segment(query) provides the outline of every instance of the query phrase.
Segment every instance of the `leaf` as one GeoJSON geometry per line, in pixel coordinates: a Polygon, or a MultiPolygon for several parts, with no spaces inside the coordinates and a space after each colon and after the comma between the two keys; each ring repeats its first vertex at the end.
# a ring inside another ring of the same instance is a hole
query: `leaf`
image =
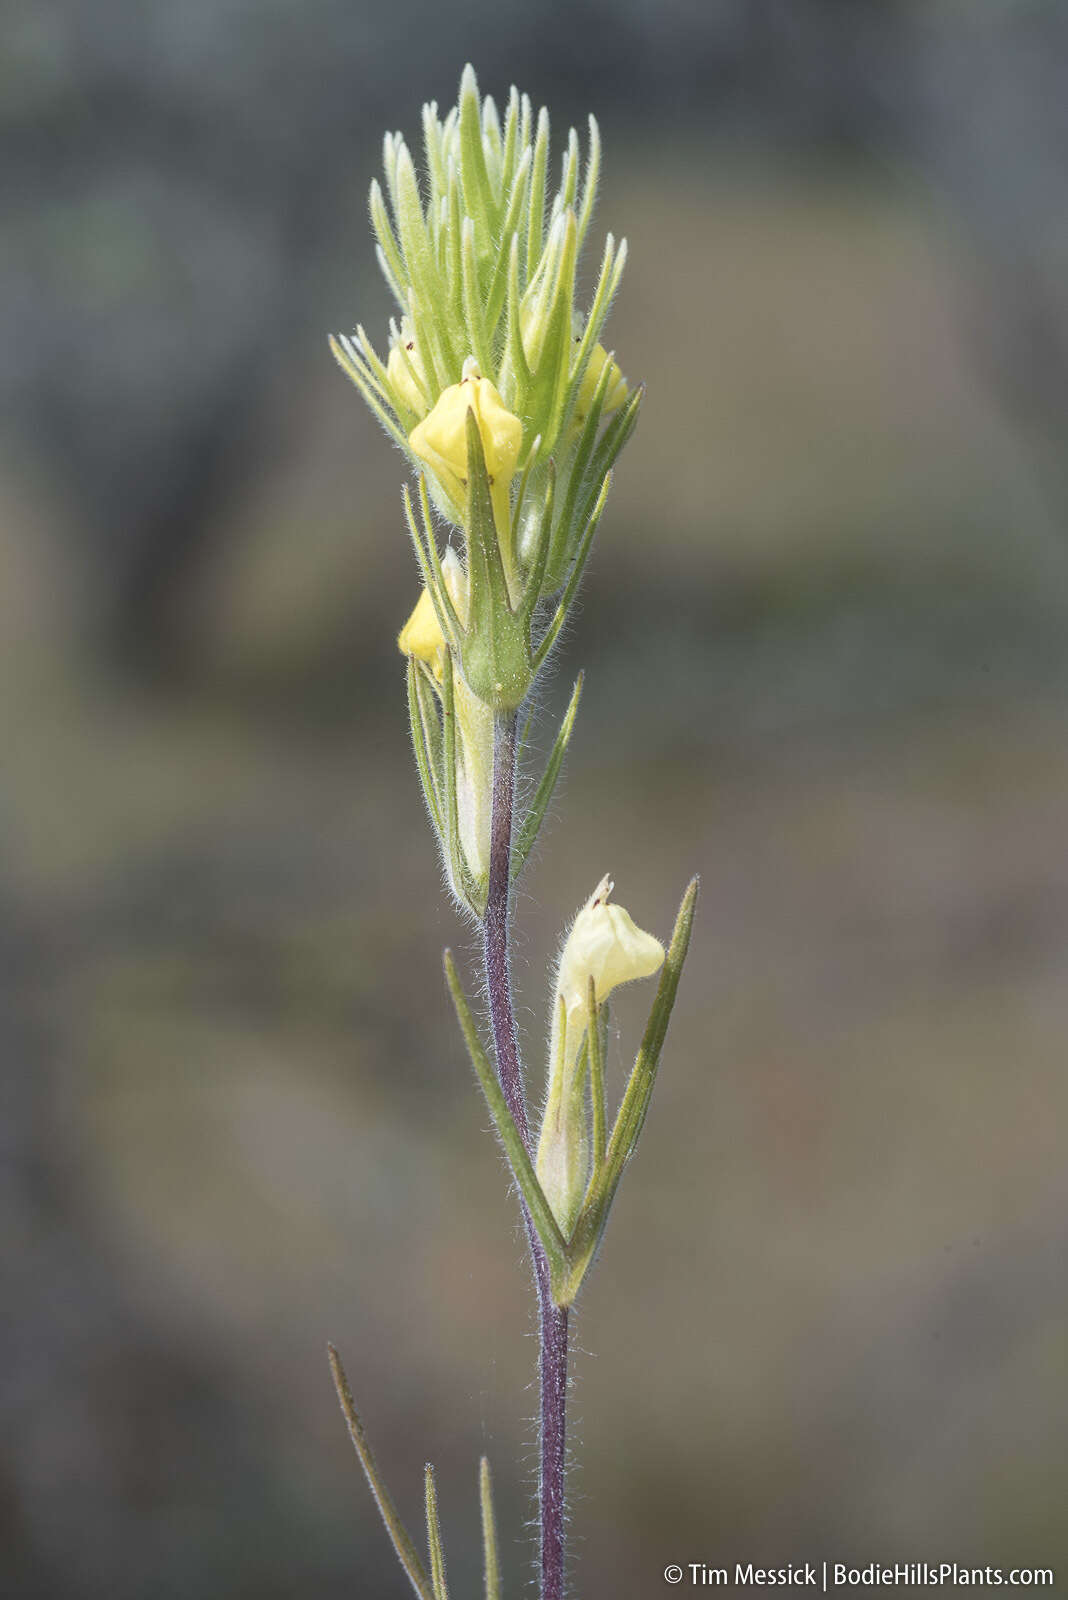
{"type": "Polygon", "coordinates": [[[496,1523],[493,1500],[492,1481],[488,1459],[484,1456],[480,1459],[479,1488],[483,1545],[485,1600],[501,1600],[500,1575],[496,1523]]]}
{"type": "Polygon", "coordinates": [[[568,1248],[548,1200],[545,1195],[521,1136],[507,1104],[495,1071],[482,1044],[450,951],[446,950],[443,957],[446,977],[467,1048],[496,1129],[503,1145],[514,1177],[548,1258],[554,1283],[564,1280],[569,1266],[568,1248]]]}
{"type": "Polygon", "coordinates": [[[379,397],[380,391],[364,359],[347,336],[331,336],[329,340],[330,349],[341,368],[360,391],[365,401],[389,435],[403,450],[407,450],[407,439],[397,424],[396,420],[385,407],[379,397]]]}
{"type": "Polygon", "coordinates": [[[479,284],[476,256],[475,227],[471,217],[464,217],[461,229],[461,266],[462,294],[467,336],[471,349],[482,373],[487,375],[493,372],[494,366],[479,284]]]}
{"type": "Polygon", "coordinates": [[[429,1579],[382,1478],[367,1440],[361,1420],[356,1410],[346,1375],[336,1348],[328,1343],[328,1357],[339,1402],[348,1427],[349,1434],[397,1556],[420,1600],[437,1600],[429,1579]]]}
{"type": "MultiPolygon", "coordinates": [[[[555,501],[556,475],[555,461],[551,456],[546,464],[546,486],[538,521],[538,529],[533,556],[519,608],[528,628],[540,598],[548,562],[552,535],[553,512],[555,501]]],[[[528,459],[528,469],[538,447],[535,443],[528,459]]],[[[526,473],[520,491],[525,489],[526,473]]],[[[518,516],[513,523],[513,528],[518,526],[518,516]]]]}
{"type": "Polygon", "coordinates": [[[612,475],[610,471],[604,477],[599,496],[594,506],[578,549],[564,590],[553,617],[534,654],[533,663],[535,673],[539,671],[557,638],[578,587],[611,484],[612,475]]]}
{"type": "Polygon", "coordinates": [[[497,222],[497,211],[485,159],[477,84],[472,68],[466,66],[461,79],[459,110],[459,140],[460,164],[465,206],[475,225],[480,253],[486,252],[492,243],[492,232],[497,222]]]}
{"type": "Polygon", "coordinates": [[[511,872],[513,881],[517,879],[523,868],[539,833],[547,807],[553,795],[572,732],[584,681],[584,674],[580,672],[533,800],[517,830],[513,846],[511,872]]]}
{"type": "Polygon", "coordinates": [[[438,1511],[436,1487],[433,1466],[428,1463],[425,1468],[425,1503],[428,1545],[431,1563],[431,1579],[435,1600],[449,1600],[446,1578],[444,1552],[438,1511]]]}
{"type": "Polygon", "coordinates": [[[601,157],[601,148],[599,128],[594,116],[590,114],[588,119],[589,133],[589,144],[583,193],[578,220],[578,247],[581,251],[591,220],[599,180],[601,157]]]}
{"type": "MultiPolygon", "coordinates": [[[[520,213],[525,201],[531,158],[529,147],[523,153],[511,183],[511,189],[500,235],[502,241],[509,240],[516,232],[520,213]]],[[[486,320],[492,338],[495,334],[505,302],[510,255],[510,250],[504,248],[502,244],[497,251],[497,261],[486,299],[486,320]]]]}
{"type": "MultiPolygon", "coordinates": [[[[437,777],[440,767],[431,748],[432,733],[430,727],[438,722],[435,707],[425,703],[424,694],[434,695],[423,683],[419,667],[414,657],[408,657],[407,669],[408,702],[413,749],[423,792],[432,823],[440,841],[444,844],[444,826],[437,777]]],[[[440,724],[437,732],[440,740],[440,724]]]]}
{"type": "Polygon", "coordinates": [[[536,271],[543,249],[544,208],[549,136],[549,121],[547,109],[542,107],[539,112],[532,162],[528,208],[526,254],[526,282],[530,282],[536,271]]]}

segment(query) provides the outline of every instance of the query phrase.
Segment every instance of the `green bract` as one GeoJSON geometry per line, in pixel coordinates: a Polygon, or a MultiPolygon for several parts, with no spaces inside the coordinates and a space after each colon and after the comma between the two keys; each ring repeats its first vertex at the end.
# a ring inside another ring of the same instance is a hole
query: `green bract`
{"type": "MultiPolygon", "coordinates": [[[[371,186],[370,209],[382,270],[398,305],[384,362],[362,327],[331,341],[335,356],[388,432],[427,479],[429,497],[441,515],[479,543],[492,536],[502,545],[510,608],[516,613],[563,589],[585,551],[582,546],[612,465],[636,421],[642,393],[630,391],[600,338],[626,259],[626,245],[608,235],[592,300],[585,310],[575,307],[576,265],[591,221],[600,167],[600,140],[592,116],[585,164],[574,129],[570,131],[559,188],[548,193],[549,119],[543,108],[535,119],[529,99],[512,88],[503,122],[491,97],[480,98],[473,70],[465,68],[458,103],[441,121],[434,103],[423,108],[424,171],[420,175],[400,133],[384,139],[385,191],[376,180],[371,186]],[[495,498],[496,529],[474,529],[462,487],[465,476],[424,449],[428,419],[444,415],[450,429],[463,379],[486,378],[521,431],[515,479],[506,491],[488,479],[495,498]],[[546,501],[553,472],[556,482],[546,523],[546,501]]],[[[519,660],[512,649],[480,673],[473,663],[494,649],[473,645],[461,664],[475,692],[503,710],[519,704],[546,652],[528,638],[519,660]]],[[[499,618],[494,633],[526,633],[499,618]]]]}

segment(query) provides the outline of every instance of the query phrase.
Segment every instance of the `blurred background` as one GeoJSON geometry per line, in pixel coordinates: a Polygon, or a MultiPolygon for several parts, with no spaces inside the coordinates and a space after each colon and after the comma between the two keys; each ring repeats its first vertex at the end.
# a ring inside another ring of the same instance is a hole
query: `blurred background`
{"type": "MultiPolygon", "coordinates": [[[[515,1212],[440,982],[439,948],[451,942],[474,972],[472,937],[445,903],[409,753],[396,632],[417,594],[398,501],[402,465],[327,354],[326,335],[363,321],[381,343],[389,307],[375,270],[364,200],[386,126],[416,136],[422,99],[451,103],[465,59],[499,100],[513,81],[552,108],[557,139],[594,109],[607,141],[599,224],[632,244],[610,342],[649,391],[545,710],[558,711],[581,664],[588,684],[556,817],[521,892],[517,975],[531,1076],[542,1070],[546,973],[562,926],[606,869],[640,924],[665,933],[691,871],[705,892],[653,1112],[577,1319],[575,1592],[630,1600],[661,1594],[664,1563],[811,1560],[1066,1564],[1068,864],[1068,205],[1068,12],[1061,4],[761,0],[571,0],[567,6],[301,0],[44,0],[3,14],[0,432],[2,1295],[0,1322],[0,1589],[29,1600],[399,1596],[406,1591],[344,1435],[325,1366],[325,1340],[338,1343],[395,1497],[417,1523],[423,1460],[437,1461],[455,1595],[477,1593],[477,1456],[495,1462],[509,1594],[530,1574],[534,1321],[515,1212]]],[[[610,1070],[621,1083],[647,994],[619,1005],[610,1070]]]]}

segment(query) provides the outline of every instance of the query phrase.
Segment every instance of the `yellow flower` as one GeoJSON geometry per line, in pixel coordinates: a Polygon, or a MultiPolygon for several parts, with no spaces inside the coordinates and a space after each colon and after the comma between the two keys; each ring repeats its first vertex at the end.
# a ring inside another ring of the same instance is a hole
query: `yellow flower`
{"type": "MultiPolygon", "coordinates": [[[[398,636],[397,643],[402,654],[415,657],[430,666],[439,682],[443,679],[446,642],[430,592],[425,587],[413,611],[398,636]]],[[[442,569],[447,591],[462,623],[466,621],[467,601],[467,576],[455,551],[450,546],[442,559],[442,569]]]]}
{"type": "MultiPolygon", "coordinates": [[[[573,417],[574,424],[580,424],[585,420],[593,401],[594,395],[609,357],[604,345],[598,343],[594,347],[578,390],[573,417]]],[[[620,407],[626,400],[629,390],[618,364],[613,359],[609,366],[609,372],[601,416],[605,417],[620,407]]]]}
{"type": "Polygon", "coordinates": [[[387,364],[387,376],[394,390],[404,405],[418,416],[423,417],[429,408],[423,386],[426,381],[422,359],[407,329],[402,327],[403,350],[399,344],[394,344],[390,352],[387,364]]]}
{"type": "Polygon", "coordinates": [[[498,534],[506,538],[510,525],[509,486],[514,475],[522,441],[522,426],[519,418],[507,410],[495,386],[472,366],[462,381],[445,389],[430,414],[413,429],[408,440],[413,453],[427,465],[460,516],[465,509],[468,472],[466,427],[468,410],[473,411],[482,442],[498,534]]]}
{"type": "MultiPolygon", "coordinates": [[[[492,788],[493,712],[469,688],[460,670],[453,674],[454,709],[458,737],[456,774],[457,814],[461,850],[476,881],[484,881],[488,872],[492,788]]],[[[443,682],[447,644],[429,590],[425,589],[397,639],[400,652],[427,663],[439,684],[443,682]]],[[[445,586],[462,625],[467,622],[468,577],[455,551],[448,547],[441,563],[445,586]]],[[[461,885],[453,883],[454,891],[462,898],[461,885]]]]}
{"type": "Polygon", "coordinates": [[[666,959],[663,947],[653,936],[638,928],[624,907],[608,904],[613,885],[606,876],[576,917],[565,942],[558,969],[550,1047],[548,1093],[535,1161],[537,1175],[565,1236],[571,1235],[589,1182],[590,1160],[584,1085],[576,1075],[589,1015],[589,982],[593,980],[596,1006],[600,1006],[616,986],[655,973],[666,959]]]}
{"type": "Polygon", "coordinates": [[[600,1006],[617,985],[656,974],[665,959],[665,950],[656,938],[637,927],[630,915],[622,906],[608,904],[613,885],[606,875],[577,916],[568,935],[560,961],[557,986],[558,1001],[563,999],[569,1020],[577,1014],[584,1021],[587,1009],[589,979],[594,978],[596,1002],[600,1006]]]}

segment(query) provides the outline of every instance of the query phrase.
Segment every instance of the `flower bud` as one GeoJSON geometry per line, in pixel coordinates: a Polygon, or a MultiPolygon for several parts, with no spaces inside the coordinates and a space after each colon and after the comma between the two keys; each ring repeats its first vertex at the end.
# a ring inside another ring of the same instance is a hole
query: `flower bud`
{"type": "MultiPolygon", "coordinates": [[[[460,670],[453,670],[452,687],[456,732],[455,773],[443,774],[443,782],[455,784],[460,849],[476,885],[488,875],[492,786],[493,711],[472,693],[460,670]]],[[[427,664],[439,686],[444,680],[447,645],[430,592],[426,588],[397,639],[401,652],[427,664]]],[[[455,551],[450,546],[440,562],[446,589],[462,623],[466,618],[468,606],[468,577],[455,551]]],[[[446,866],[454,892],[464,900],[463,885],[455,881],[457,874],[445,848],[446,866]]]]}
{"type": "Polygon", "coordinates": [[[439,485],[461,518],[465,509],[468,473],[466,422],[468,410],[472,411],[481,437],[498,533],[505,537],[510,525],[510,484],[515,473],[522,441],[522,425],[518,417],[508,411],[492,381],[482,377],[473,363],[468,363],[464,380],[445,389],[431,412],[412,431],[408,440],[413,453],[431,469],[439,485]]]}
{"type": "Polygon", "coordinates": [[[610,359],[604,346],[598,342],[593,348],[577,393],[572,422],[577,425],[585,421],[607,361],[609,366],[604,399],[601,413],[602,419],[619,409],[628,396],[629,388],[617,363],[610,359]]]}
{"type": "MultiPolygon", "coordinates": [[[[438,683],[443,677],[446,642],[430,592],[425,587],[419,600],[398,636],[397,645],[402,654],[415,657],[430,666],[438,683]]],[[[446,550],[441,564],[446,588],[461,621],[465,620],[467,608],[467,575],[455,551],[451,547],[446,550]]]]}
{"type": "Polygon", "coordinates": [[[424,417],[428,409],[428,402],[424,391],[426,376],[422,359],[407,327],[403,327],[401,337],[404,344],[395,343],[390,351],[386,370],[389,381],[396,395],[407,409],[419,417],[424,417]]]}

